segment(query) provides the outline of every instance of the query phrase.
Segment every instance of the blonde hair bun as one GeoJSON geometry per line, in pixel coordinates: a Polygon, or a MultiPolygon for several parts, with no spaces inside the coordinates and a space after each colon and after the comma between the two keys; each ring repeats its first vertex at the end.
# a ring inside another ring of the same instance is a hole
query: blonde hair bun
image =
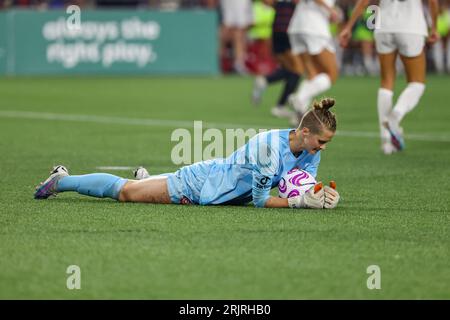
{"type": "Polygon", "coordinates": [[[328,110],[335,105],[335,99],[331,98],[322,98],[320,102],[314,101],[313,105],[313,109],[316,110],[328,110]]]}

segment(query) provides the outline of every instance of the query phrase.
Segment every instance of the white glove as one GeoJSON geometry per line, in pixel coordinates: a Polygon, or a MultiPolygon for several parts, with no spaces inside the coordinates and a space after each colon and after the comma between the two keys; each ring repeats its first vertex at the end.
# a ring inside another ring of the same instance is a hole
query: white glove
{"type": "Polygon", "coordinates": [[[315,193],[314,192],[314,187],[313,187],[310,189],[304,194],[300,196],[296,196],[294,197],[288,198],[288,203],[290,208],[310,208],[321,209],[324,207],[325,195],[323,187],[319,192],[315,193]]]}
{"type": "Polygon", "coordinates": [[[334,189],[328,186],[324,186],[325,200],[324,204],[324,208],[328,209],[332,209],[336,207],[339,201],[340,197],[339,193],[334,189]]]}

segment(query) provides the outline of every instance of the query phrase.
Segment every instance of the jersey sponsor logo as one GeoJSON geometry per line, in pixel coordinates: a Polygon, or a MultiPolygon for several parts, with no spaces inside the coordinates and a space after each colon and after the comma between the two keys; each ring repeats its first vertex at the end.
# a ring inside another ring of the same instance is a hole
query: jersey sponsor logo
{"type": "Polygon", "coordinates": [[[259,179],[260,180],[256,183],[256,187],[260,189],[266,189],[271,187],[270,183],[269,185],[270,178],[266,176],[263,176],[263,177],[259,179]]]}
{"type": "Polygon", "coordinates": [[[267,184],[270,179],[269,177],[265,177],[261,178],[259,182],[260,182],[260,184],[264,186],[265,185],[267,184]]]}

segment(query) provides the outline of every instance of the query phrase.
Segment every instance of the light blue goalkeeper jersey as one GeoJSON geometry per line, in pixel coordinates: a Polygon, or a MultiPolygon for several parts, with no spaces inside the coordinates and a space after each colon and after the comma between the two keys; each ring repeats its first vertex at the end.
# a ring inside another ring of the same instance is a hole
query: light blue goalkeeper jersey
{"type": "Polygon", "coordinates": [[[284,174],[295,167],[305,170],[315,177],[320,161],[320,151],[313,156],[304,150],[297,158],[291,151],[289,145],[289,134],[293,129],[273,130],[260,133],[251,138],[249,142],[224,159],[214,159],[196,163],[182,168],[172,174],[168,174],[168,184],[169,194],[173,203],[193,203],[203,205],[209,205],[244,204],[252,201],[256,207],[264,207],[265,203],[270,196],[270,190],[278,184],[284,174]]]}

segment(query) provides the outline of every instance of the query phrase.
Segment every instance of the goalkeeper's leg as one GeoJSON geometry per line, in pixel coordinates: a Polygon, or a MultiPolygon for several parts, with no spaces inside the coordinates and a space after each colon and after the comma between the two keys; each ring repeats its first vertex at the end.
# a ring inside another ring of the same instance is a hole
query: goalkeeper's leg
{"type": "Polygon", "coordinates": [[[128,180],[120,192],[118,200],[124,202],[133,202],[156,203],[168,204],[172,203],[169,193],[168,189],[167,176],[155,176],[147,179],[136,181],[138,180],[128,180]]]}
{"type": "Polygon", "coordinates": [[[37,188],[35,195],[35,199],[46,199],[50,196],[62,192],[74,191],[84,195],[101,198],[109,198],[121,201],[134,202],[161,203],[171,203],[170,197],[168,191],[167,180],[167,176],[160,176],[140,181],[126,179],[113,175],[105,173],[96,173],[84,175],[71,176],[65,171],[53,171],[48,179],[37,188]]]}
{"type": "Polygon", "coordinates": [[[56,188],[57,192],[75,191],[81,194],[101,198],[106,197],[118,200],[122,202],[168,203],[171,203],[167,185],[167,177],[162,176],[138,181],[125,179],[110,174],[100,173],[78,176],[68,176],[61,179],[58,183],[56,188]]]}
{"type": "Polygon", "coordinates": [[[70,176],[62,178],[58,183],[57,188],[57,192],[76,191],[81,194],[101,198],[106,197],[118,200],[122,202],[166,203],[171,203],[167,185],[167,177],[157,177],[138,181],[125,179],[110,174],[98,173],[79,176],[70,176]]]}

